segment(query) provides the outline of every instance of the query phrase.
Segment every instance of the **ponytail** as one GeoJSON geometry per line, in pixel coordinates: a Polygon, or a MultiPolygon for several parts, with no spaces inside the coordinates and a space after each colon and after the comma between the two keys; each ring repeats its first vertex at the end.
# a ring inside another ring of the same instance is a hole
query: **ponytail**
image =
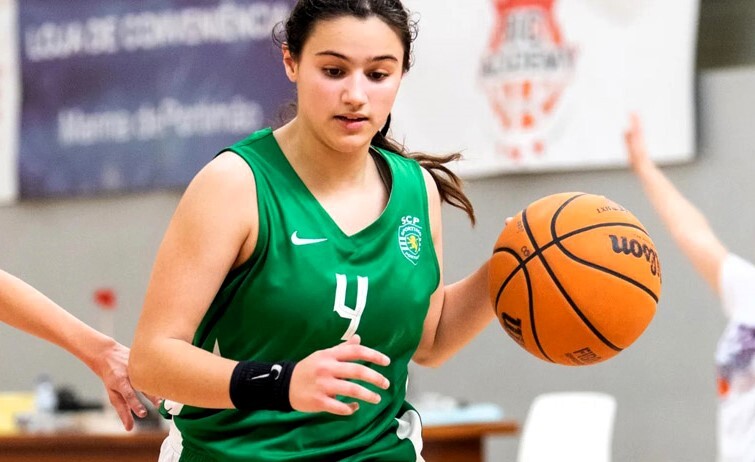
{"type": "Polygon", "coordinates": [[[404,146],[386,136],[391,122],[389,115],[385,125],[372,139],[371,144],[376,147],[396,153],[404,157],[414,159],[430,173],[439,191],[441,201],[464,211],[468,216],[472,224],[476,223],[475,213],[471,202],[463,191],[461,179],[445,165],[449,162],[458,160],[462,157],[460,153],[455,153],[443,156],[435,156],[423,153],[413,152],[407,152],[404,146]]]}

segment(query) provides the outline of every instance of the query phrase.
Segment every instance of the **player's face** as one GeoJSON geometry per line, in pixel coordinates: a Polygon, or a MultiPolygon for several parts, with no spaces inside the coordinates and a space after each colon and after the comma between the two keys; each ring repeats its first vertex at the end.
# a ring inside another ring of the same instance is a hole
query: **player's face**
{"type": "Polygon", "coordinates": [[[297,84],[298,102],[297,118],[308,127],[319,140],[331,149],[340,152],[350,152],[366,150],[372,137],[382,128],[392,107],[399,88],[403,73],[402,64],[404,50],[398,35],[380,19],[372,17],[365,20],[347,16],[316,23],[296,62],[284,51],[284,60],[288,77],[297,84]]]}

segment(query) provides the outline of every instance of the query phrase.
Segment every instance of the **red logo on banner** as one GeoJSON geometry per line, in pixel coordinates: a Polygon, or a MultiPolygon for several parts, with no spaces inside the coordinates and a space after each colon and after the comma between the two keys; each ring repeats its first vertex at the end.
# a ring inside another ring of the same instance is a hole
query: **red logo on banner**
{"type": "Polygon", "coordinates": [[[576,59],[576,49],[565,42],[553,11],[555,0],[492,0],[495,7],[496,19],[486,52],[482,59],[481,79],[492,108],[498,120],[502,135],[497,150],[502,154],[514,160],[521,160],[525,155],[544,156],[547,152],[547,132],[562,94],[571,81],[576,59]]]}

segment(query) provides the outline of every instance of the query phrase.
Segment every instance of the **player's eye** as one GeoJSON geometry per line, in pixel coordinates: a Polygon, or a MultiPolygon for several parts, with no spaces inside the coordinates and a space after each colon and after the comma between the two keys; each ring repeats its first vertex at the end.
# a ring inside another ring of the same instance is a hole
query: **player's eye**
{"type": "Polygon", "coordinates": [[[325,68],[324,67],[323,72],[327,77],[336,78],[340,77],[344,74],[342,70],[338,68],[325,68]]]}
{"type": "Polygon", "coordinates": [[[369,73],[368,72],[368,76],[371,80],[376,81],[381,81],[390,75],[384,72],[374,71],[369,73]]]}

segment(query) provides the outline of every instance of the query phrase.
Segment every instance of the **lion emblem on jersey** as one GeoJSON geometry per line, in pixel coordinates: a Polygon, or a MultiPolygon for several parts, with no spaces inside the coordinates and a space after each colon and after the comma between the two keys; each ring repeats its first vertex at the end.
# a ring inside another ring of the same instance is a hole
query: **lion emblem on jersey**
{"type": "Polygon", "coordinates": [[[399,247],[402,253],[407,260],[416,265],[420,255],[422,240],[422,230],[419,218],[407,215],[401,218],[401,224],[398,229],[398,241],[399,247]]]}

